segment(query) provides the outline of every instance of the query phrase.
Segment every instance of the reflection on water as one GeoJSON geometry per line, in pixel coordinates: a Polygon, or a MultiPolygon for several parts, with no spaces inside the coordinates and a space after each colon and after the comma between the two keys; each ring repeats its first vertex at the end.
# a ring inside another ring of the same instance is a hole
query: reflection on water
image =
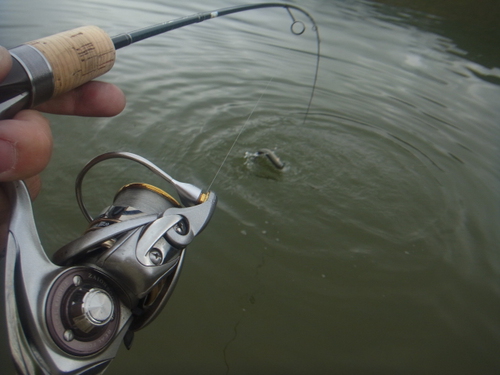
{"type": "MultiPolygon", "coordinates": [[[[289,33],[290,18],[283,10],[252,12],[191,27],[120,50],[116,66],[105,78],[122,86],[128,98],[127,110],[115,119],[77,119],[52,117],[56,148],[52,164],[44,175],[45,192],[36,203],[36,214],[46,249],[51,252],[80,233],[84,224],[78,216],[70,185],[82,165],[96,154],[111,150],[128,150],[148,157],[178,179],[208,186],[244,123],[245,128],[213,186],[220,199],[217,213],[209,227],[189,250],[181,281],[168,307],[153,325],[137,334],[131,353],[122,352],[108,373],[290,373],[294,374],[353,373],[494,373],[500,366],[497,351],[500,341],[499,180],[498,162],[500,82],[498,58],[478,39],[472,55],[454,40],[462,35],[446,23],[447,12],[435,16],[380,2],[310,0],[300,4],[316,17],[322,37],[322,58],[316,95],[306,125],[302,124],[314,71],[314,34],[309,30],[301,38],[289,33]],[[280,172],[261,159],[245,158],[263,148],[273,149],[287,166],[280,172]]],[[[27,11],[13,0],[2,3],[2,44],[11,45],[82,24],[96,23],[113,34],[196,12],[226,6],[223,2],[179,4],[120,2],[118,7],[111,0],[100,2],[37,3],[27,11]]],[[[90,205],[97,210],[106,205],[116,188],[132,179],[149,179],[148,174],[119,163],[95,172],[94,183],[87,182],[90,205]]]]}
{"type": "Polygon", "coordinates": [[[419,17],[416,25],[421,29],[443,33],[452,34],[454,42],[469,59],[488,67],[498,67],[500,56],[497,46],[500,35],[500,29],[497,24],[500,16],[500,8],[496,0],[483,0],[480,5],[473,1],[440,0],[431,2],[423,0],[374,0],[374,2],[385,4],[378,9],[383,13],[389,14],[394,12],[407,23],[413,23],[412,19],[416,11],[419,17]]]}

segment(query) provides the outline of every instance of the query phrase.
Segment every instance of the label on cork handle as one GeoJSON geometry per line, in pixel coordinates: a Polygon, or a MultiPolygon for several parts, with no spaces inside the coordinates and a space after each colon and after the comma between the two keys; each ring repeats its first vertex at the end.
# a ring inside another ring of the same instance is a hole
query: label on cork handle
{"type": "Polygon", "coordinates": [[[52,68],[54,79],[54,96],[61,94],[79,86],[105,73],[111,69],[115,60],[115,49],[112,41],[108,34],[98,27],[94,26],[85,26],[26,43],[36,48],[45,56],[52,68]]]}

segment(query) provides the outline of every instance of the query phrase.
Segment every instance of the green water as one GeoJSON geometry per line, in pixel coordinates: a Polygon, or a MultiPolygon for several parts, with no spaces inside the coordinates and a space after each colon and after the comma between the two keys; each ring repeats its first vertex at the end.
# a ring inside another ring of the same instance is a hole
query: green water
{"type": "MultiPolygon", "coordinates": [[[[500,65],[496,2],[449,1],[309,1],[295,2],[310,12],[320,27],[322,53],[317,91],[306,124],[302,124],[314,74],[315,40],[310,28],[299,38],[289,32],[290,18],[284,10],[254,11],[193,26],[119,50],[115,67],[103,78],[122,87],[129,101],[124,113],[110,120],[51,116],[56,147],[51,164],[44,174],[44,190],[34,207],[43,244],[49,254],[80,234],[86,225],[73,196],[73,181],[85,162],[100,153],[113,150],[134,151],[161,166],[176,179],[208,187],[244,122],[245,128],[212,187],[219,197],[218,209],[210,225],[189,248],[180,283],[163,313],[153,324],[137,334],[131,352],[122,349],[107,374],[494,374],[500,371],[500,323],[499,174],[500,65]],[[264,160],[245,157],[261,148],[273,149],[287,166],[279,172],[264,160]]],[[[162,21],[244,2],[142,2],[105,0],[97,2],[4,0],[0,5],[0,43],[8,47],[80,25],[97,24],[113,35],[162,21]]],[[[86,179],[86,198],[95,212],[107,205],[118,187],[134,180],[159,183],[146,172],[121,161],[102,165],[86,179]]]]}

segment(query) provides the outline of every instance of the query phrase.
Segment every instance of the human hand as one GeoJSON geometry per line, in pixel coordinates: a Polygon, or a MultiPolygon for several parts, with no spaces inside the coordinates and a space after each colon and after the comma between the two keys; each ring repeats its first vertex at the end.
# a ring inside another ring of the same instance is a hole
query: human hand
{"type": "MultiPolygon", "coordinates": [[[[0,121],[0,251],[3,247],[2,238],[8,226],[9,210],[9,203],[1,187],[1,182],[25,180],[33,200],[37,196],[41,186],[38,174],[48,165],[52,151],[52,138],[49,121],[38,112],[39,111],[56,114],[109,117],[120,113],[125,106],[125,96],[119,88],[111,84],[96,81],[92,81],[38,106],[35,110],[23,110],[16,114],[13,119],[4,120],[0,121]]],[[[5,48],[0,46],[0,83],[11,69],[12,61],[10,54],[5,48]]]]}

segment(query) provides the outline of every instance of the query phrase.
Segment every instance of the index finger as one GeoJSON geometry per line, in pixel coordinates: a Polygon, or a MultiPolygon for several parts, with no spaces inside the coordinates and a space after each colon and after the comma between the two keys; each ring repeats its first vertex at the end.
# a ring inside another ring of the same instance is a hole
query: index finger
{"type": "MultiPolygon", "coordinates": [[[[116,115],[124,109],[126,101],[123,92],[116,86],[108,83],[93,81],[85,84],[77,88],[50,100],[46,103],[39,105],[36,109],[47,113],[71,115],[108,117],[116,115]]],[[[10,54],[6,48],[0,45],[0,82],[5,78],[11,69],[12,65],[12,59],[10,54]]]]}
{"type": "Polygon", "coordinates": [[[91,81],[66,93],[54,98],[49,101],[38,106],[35,109],[45,112],[55,114],[86,116],[108,117],[118,115],[124,108],[126,103],[125,96],[121,90],[116,85],[98,81],[91,81]]]}
{"type": "Polygon", "coordinates": [[[2,46],[0,46],[0,82],[6,77],[10,70],[12,65],[12,59],[10,54],[7,49],[2,46]]]}

